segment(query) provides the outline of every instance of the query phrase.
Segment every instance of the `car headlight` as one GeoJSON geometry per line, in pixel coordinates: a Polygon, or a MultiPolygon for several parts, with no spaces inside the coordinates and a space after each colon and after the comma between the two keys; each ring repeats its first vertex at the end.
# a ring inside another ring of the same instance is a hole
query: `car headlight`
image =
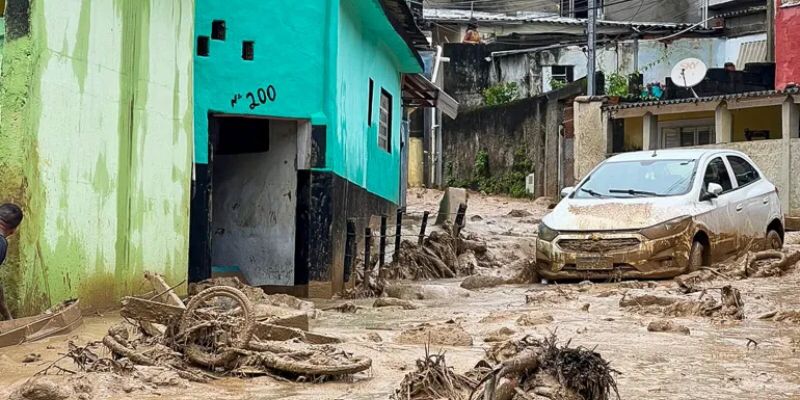
{"type": "Polygon", "coordinates": [[[645,228],[641,230],[641,234],[650,239],[657,239],[666,237],[681,233],[688,228],[692,218],[688,216],[677,217],[660,224],[645,228]]]}
{"type": "Polygon", "coordinates": [[[549,242],[556,238],[559,234],[559,232],[554,230],[550,228],[542,222],[540,222],[538,228],[538,239],[549,242]]]}

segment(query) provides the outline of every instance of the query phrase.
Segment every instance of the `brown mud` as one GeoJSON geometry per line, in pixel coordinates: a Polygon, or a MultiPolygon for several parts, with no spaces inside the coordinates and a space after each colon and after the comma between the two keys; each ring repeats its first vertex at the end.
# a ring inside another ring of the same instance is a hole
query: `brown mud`
{"type": "MultiPolygon", "coordinates": [[[[800,327],[787,313],[800,308],[800,271],[789,267],[782,275],[759,278],[719,277],[697,282],[688,294],[674,281],[547,285],[531,284],[509,284],[472,291],[459,287],[462,279],[392,283],[396,294],[412,301],[417,308],[373,307],[374,299],[313,301],[319,310],[347,303],[363,308],[354,313],[324,311],[311,321],[312,331],[344,339],[341,349],[373,359],[372,368],[347,380],[316,383],[286,381],[267,376],[230,376],[207,384],[183,381],[185,387],[145,382],[140,379],[108,373],[46,375],[65,388],[75,380],[84,380],[92,392],[86,399],[196,399],[199,393],[208,398],[231,399],[255,399],[326,400],[331,399],[384,400],[396,393],[406,375],[417,370],[417,361],[424,357],[426,344],[398,344],[398,335],[423,323],[436,324],[453,319],[473,339],[470,346],[430,346],[428,354],[446,353],[446,365],[457,374],[467,375],[484,358],[506,359],[516,354],[516,348],[508,344],[529,335],[542,340],[555,330],[563,343],[595,350],[618,374],[615,379],[622,399],[652,399],[675,400],[736,398],[741,399],[796,399],[800,393],[800,344],[800,327]],[[648,295],[696,300],[705,288],[718,301],[721,287],[728,285],[740,292],[744,319],[712,318],[705,316],[656,317],[689,328],[691,335],[647,332],[654,314],[635,312],[619,306],[622,297],[648,295]],[[515,321],[529,313],[551,314],[553,321],[543,325],[519,326],[515,321]],[[483,339],[503,330],[502,342],[487,342],[483,339]],[[580,306],[589,303],[589,312],[582,311],[580,306]],[[759,319],[770,312],[774,316],[759,319]]],[[[471,194],[464,235],[478,235],[501,264],[475,272],[512,278],[520,272],[515,262],[533,254],[537,221],[547,210],[528,201],[471,194]],[[529,210],[534,216],[515,218],[506,215],[515,208],[529,210]]],[[[0,350],[0,398],[6,398],[67,351],[67,342],[84,343],[101,340],[110,326],[119,321],[117,313],[103,316],[85,316],[83,325],[72,333],[0,350]],[[41,354],[41,362],[22,363],[27,354],[41,354]]],[[[438,198],[436,191],[420,191],[409,195],[409,210],[437,210],[438,198]]],[[[800,243],[800,235],[791,234],[786,243],[800,243]]],[[[166,372],[152,372],[170,382],[166,372]]],[[[800,250],[799,245],[789,245],[790,252],[800,250]]],[[[71,391],[76,400],[81,393],[71,391]]]]}

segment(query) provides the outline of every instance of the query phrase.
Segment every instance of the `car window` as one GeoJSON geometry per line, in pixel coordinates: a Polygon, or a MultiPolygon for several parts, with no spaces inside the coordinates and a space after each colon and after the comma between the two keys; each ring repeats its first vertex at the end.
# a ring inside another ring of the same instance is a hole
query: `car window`
{"type": "Polygon", "coordinates": [[[744,186],[757,180],[760,179],[759,173],[757,171],[747,160],[737,156],[727,156],[727,157],[739,186],[744,186]]]}
{"type": "Polygon", "coordinates": [[[717,183],[723,188],[723,192],[726,192],[732,189],[732,182],[727,169],[721,157],[716,157],[709,163],[704,175],[703,188],[707,189],[709,183],[717,183]]]}
{"type": "Polygon", "coordinates": [[[688,192],[694,179],[697,162],[693,159],[678,159],[674,160],[639,160],[607,162],[598,167],[574,193],[573,198],[609,197],[618,198],[664,196],[680,195],[688,192]]]}

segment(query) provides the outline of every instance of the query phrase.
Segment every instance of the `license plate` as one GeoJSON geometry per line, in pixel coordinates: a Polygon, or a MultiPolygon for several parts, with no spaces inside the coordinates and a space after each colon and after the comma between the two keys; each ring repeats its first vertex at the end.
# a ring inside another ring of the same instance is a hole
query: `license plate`
{"type": "Polygon", "coordinates": [[[603,257],[578,257],[576,264],[576,268],[579,270],[609,270],[613,269],[613,262],[611,258],[603,257]]]}

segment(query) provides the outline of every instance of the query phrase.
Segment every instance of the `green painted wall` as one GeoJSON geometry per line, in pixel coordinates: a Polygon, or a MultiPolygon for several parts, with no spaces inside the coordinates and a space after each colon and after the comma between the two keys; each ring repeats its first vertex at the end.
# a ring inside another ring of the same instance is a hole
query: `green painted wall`
{"type": "Polygon", "coordinates": [[[341,0],[340,7],[337,94],[340,100],[337,122],[338,135],[328,140],[328,152],[329,168],[338,174],[380,196],[396,203],[399,201],[400,159],[400,124],[402,120],[401,95],[401,72],[419,72],[419,66],[405,44],[388,22],[377,2],[358,0],[341,0]],[[393,99],[391,153],[378,146],[378,126],[380,93],[382,89],[387,91],[393,99]],[[369,104],[369,78],[374,80],[374,100],[369,104]],[[371,106],[373,114],[372,125],[368,125],[368,111],[371,106]]]}
{"type": "Polygon", "coordinates": [[[325,124],[327,111],[323,102],[326,76],[325,49],[328,44],[326,29],[329,11],[329,0],[306,0],[287,6],[285,2],[276,0],[196,0],[196,36],[211,36],[213,20],[224,21],[226,26],[226,40],[210,40],[208,57],[195,55],[195,134],[195,162],[208,163],[208,112],[213,112],[301,119],[313,119],[316,124],[325,124]],[[252,100],[246,97],[250,92],[257,101],[258,89],[266,89],[270,84],[275,88],[275,100],[251,109],[252,100]],[[242,58],[242,41],[254,41],[254,59],[250,62],[242,58]],[[243,96],[233,104],[232,100],[236,94],[243,96]]]}
{"type": "Polygon", "coordinates": [[[314,125],[327,125],[327,147],[325,168],[386,199],[397,202],[399,193],[399,147],[401,114],[399,81],[401,72],[414,73],[421,70],[412,52],[392,27],[377,0],[308,0],[294,3],[289,7],[279,0],[232,0],[225,2],[210,0],[197,0],[196,36],[211,36],[213,20],[226,21],[226,40],[210,40],[209,56],[195,55],[195,162],[208,163],[208,113],[212,112],[310,120],[314,125]],[[374,105],[376,120],[374,128],[367,127],[368,81],[371,77],[395,96],[395,113],[391,155],[377,147],[377,96],[374,105]],[[275,89],[275,100],[251,109],[252,100],[246,95],[271,86],[275,89]],[[255,56],[252,61],[242,60],[242,44],[245,40],[254,41],[255,56]]]}
{"type": "Polygon", "coordinates": [[[29,315],[66,298],[79,297],[85,306],[100,308],[114,306],[121,295],[146,291],[141,274],[147,269],[165,274],[169,282],[177,283],[186,278],[188,251],[188,213],[192,152],[192,64],[194,6],[192,0],[63,0],[57,1],[31,0],[30,34],[15,39],[6,34],[3,58],[0,109],[0,194],[21,204],[27,215],[19,235],[13,239],[10,256],[0,275],[18,312],[29,315]]]}

